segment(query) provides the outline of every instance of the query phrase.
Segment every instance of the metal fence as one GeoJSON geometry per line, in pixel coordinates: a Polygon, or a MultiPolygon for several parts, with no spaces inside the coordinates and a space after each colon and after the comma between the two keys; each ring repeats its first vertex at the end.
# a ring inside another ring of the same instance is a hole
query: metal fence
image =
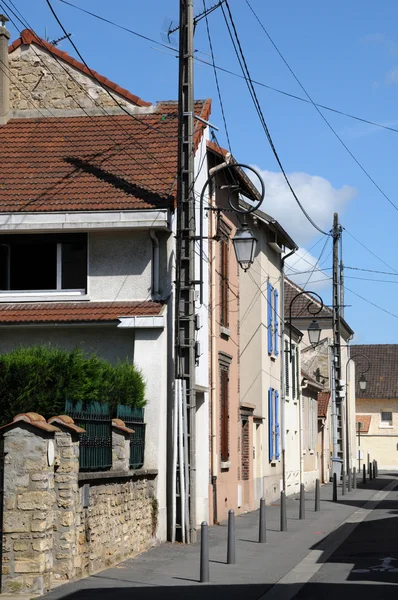
{"type": "Polygon", "coordinates": [[[130,468],[135,469],[142,468],[144,464],[145,444],[146,425],[144,422],[144,408],[133,408],[128,406],[120,405],[117,410],[117,417],[123,420],[129,428],[134,429],[134,434],[130,434],[130,468]]]}
{"type": "Polygon", "coordinates": [[[67,400],[65,408],[66,414],[73,418],[76,424],[84,429],[86,433],[80,437],[79,470],[83,471],[89,471],[110,469],[112,465],[112,423],[108,405],[97,402],[86,403],[80,402],[73,403],[67,400]]]}

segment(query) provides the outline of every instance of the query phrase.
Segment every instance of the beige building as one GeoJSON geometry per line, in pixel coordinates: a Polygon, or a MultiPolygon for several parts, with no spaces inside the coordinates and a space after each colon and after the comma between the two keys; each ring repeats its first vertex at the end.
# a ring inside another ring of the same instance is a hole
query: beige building
{"type": "Polygon", "coordinates": [[[355,345],[351,347],[351,356],[355,357],[356,369],[356,428],[358,453],[357,458],[357,465],[366,463],[369,455],[370,460],[377,460],[379,469],[394,470],[398,469],[398,345],[391,344],[383,345],[355,345]],[[366,381],[366,390],[361,391],[359,383],[362,373],[366,381]]]}
{"type": "MultiPolygon", "coordinates": [[[[307,374],[309,381],[313,381],[320,385],[318,392],[332,392],[333,388],[332,355],[333,345],[332,312],[329,307],[322,307],[318,299],[289,280],[285,277],[285,318],[289,319],[290,305],[292,306],[292,324],[302,332],[302,338],[300,344],[300,367],[307,374]],[[321,328],[321,341],[314,347],[309,343],[308,328],[315,318],[321,328]],[[312,312],[320,311],[314,317],[308,309],[310,303],[312,312]]],[[[354,389],[345,383],[348,373],[348,380],[353,379],[355,368],[355,361],[349,361],[350,355],[350,348],[348,343],[352,338],[354,332],[343,318],[341,324],[341,383],[345,394],[341,401],[342,417],[338,423],[333,417],[333,394],[330,400],[327,410],[321,413],[322,420],[320,425],[323,430],[323,442],[317,441],[318,448],[322,443],[322,452],[318,452],[318,458],[316,462],[316,453],[307,455],[311,449],[307,448],[306,468],[303,482],[311,486],[313,481],[318,477],[325,480],[330,476],[332,458],[338,458],[346,470],[348,464],[351,469],[355,464],[356,455],[355,438],[355,396],[354,389]],[[333,443],[331,447],[331,452],[328,457],[329,440],[333,441],[333,434],[341,450],[333,457],[333,443]],[[337,423],[337,427],[333,432],[333,423],[337,423]]],[[[305,398],[310,392],[302,393],[301,408],[307,415],[308,409],[305,405],[309,403],[305,398]]],[[[307,431],[308,440],[312,434],[307,431]]]]}

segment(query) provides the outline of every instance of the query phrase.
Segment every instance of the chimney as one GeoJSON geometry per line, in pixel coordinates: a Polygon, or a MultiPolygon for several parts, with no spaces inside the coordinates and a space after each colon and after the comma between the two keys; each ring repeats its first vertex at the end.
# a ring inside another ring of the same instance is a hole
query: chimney
{"type": "Polygon", "coordinates": [[[8,52],[8,42],[10,38],[10,34],[5,25],[8,19],[5,15],[0,14],[0,24],[1,22],[0,31],[0,124],[4,124],[7,123],[9,116],[9,75],[8,52]]]}

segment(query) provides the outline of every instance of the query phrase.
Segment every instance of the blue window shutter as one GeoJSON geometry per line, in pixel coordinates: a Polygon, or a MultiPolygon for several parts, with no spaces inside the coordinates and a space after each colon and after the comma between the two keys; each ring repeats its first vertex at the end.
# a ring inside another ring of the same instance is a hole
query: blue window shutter
{"type": "Polygon", "coordinates": [[[279,393],[276,389],[275,392],[275,457],[277,461],[280,457],[280,428],[279,405],[279,393]]]}
{"type": "Polygon", "coordinates": [[[269,420],[269,461],[271,462],[274,458],[274,440],[273,436],[274,432],[274,423],[273,400],[273,389],[269,388],[268,392],[269,412],[269,416],[268,414],[269,420]]]}
{"type": "Polygon", "coordinates": [[[276,356],[278,356],[279,352],[279,337],[278,339],[279,331],[279,309],[278,296],[278,292],[275,288],[274,293],[274,309],[273,313],[274,319],[274,351],[276,356]]]}
{"type": "Polygon", "coordinates": [[[273,319],[273,308],[272,299],[273,301],[272,295],[273,289],[272,285],[268,281],[267,295],[268,311],[267,315],[268,327],[268,353],[272,355],[273,349],[273,333],[272,329],[273,319]]]}

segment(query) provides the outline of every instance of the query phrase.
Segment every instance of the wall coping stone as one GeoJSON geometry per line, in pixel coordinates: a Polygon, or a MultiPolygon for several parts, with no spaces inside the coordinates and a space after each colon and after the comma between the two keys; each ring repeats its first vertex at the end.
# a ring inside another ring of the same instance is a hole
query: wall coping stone
{"type": "Polygon", "coordinates": [[[106,480],[123,479],[125,480],[130,479],[146,477],[150,477],[155,478],[158,474],[158,470],[154,469],[139,469],[137,470],[131,470],[127,472],[123,471],[109,471],[89,472],[85,472],[79,473],[78,478],[78,482],[85,482],[106,480]]]}

